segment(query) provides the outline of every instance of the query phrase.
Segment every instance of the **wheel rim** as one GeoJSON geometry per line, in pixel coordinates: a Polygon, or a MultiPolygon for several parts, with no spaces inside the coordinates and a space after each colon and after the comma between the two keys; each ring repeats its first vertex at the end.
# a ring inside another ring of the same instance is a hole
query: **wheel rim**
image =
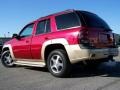
{"type": "Polygon", "coordinates": [[[63,60],[61,56],[59,55],[53,55],[50,60],[50,66],[51,70],[55,73],[60,73],[62,71],[63,67],[63,60]]]}
{"type": "Polygon", "coordinates": [[[13,64],[13,61],[9,52],[6,52],[6,53],[3,58],[3,60],[5,64],[5,65],[10,66],[14,65],[13,64]]]}

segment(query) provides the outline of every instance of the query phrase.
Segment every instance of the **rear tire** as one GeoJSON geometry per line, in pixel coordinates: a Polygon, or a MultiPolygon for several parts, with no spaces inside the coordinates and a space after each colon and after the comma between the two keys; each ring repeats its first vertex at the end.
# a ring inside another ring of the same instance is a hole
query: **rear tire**
{"type": "Polygon", "coordinates": [[[12,58],[9,50],[5,51],[4,51],[1,56],[1,60],[2,64],[6,67],[14,67],[15,66],[14,62],[12,58]]]}
{"type": "Polygon", "coordinates": [[[53,75],[57,77],[65,77],[69,75],[70,73],[71,68],[69,67],[71,66],[70,63],[70,62],[65,51],[61,49],[57,49],[53,51],[49,54],[47,61],[47,65],[49,72],[53,75]]]}

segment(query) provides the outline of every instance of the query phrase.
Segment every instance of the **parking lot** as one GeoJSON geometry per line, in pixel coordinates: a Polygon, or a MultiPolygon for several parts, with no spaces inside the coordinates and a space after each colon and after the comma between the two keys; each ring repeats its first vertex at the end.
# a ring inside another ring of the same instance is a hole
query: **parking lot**
{"type": "Polygon", "coordinates": [[[71,76],[68,78],[57,78],[51,75],[47,70],[48,69],[42,68],[26,67],[22,67],[18,66],[14,68],[6,68],[1,65],[1,62],[0,65],[0,90],[120,90],[120,69],[120,62],[117,57],[116,60],[117,58],[116,62],[111,62],[103,63],[96,68],[86,67],[82,67],[79,65],[74,66],[71,76]]]}

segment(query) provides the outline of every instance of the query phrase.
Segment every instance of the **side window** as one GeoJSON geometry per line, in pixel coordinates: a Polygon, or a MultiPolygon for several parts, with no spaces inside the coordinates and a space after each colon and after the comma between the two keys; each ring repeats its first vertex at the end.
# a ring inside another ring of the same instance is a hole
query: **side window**
{"type": "Polygon", "coordinates": [[[51,30],[50,24],[50,20],[46,20],[46,32],[50,32],[51,30]]]}
{"type": "Polygon", "coordinates": [[[23,29],[20,33],[20,36],[23,37],[31,36],[32,35],[33,27],[34,24],[30,24],[28,25],[24,28],[23,29]]]}
{"type": "Polygon", "coordinates": [[[47,33],[51,31],[50,26],[50,20],[43,20],[45,21],[40,21],[37,26],[36,32],[36,36],[38,34],[47,33]]]}
{"type": "Polygon", "coordinates": [[[36,34],[40,34],[44,33],[45,29],[45,25],[46,21],[40,21],[37,26],[36,33],[36,34]]]}
{"type": "Polygon", "coordinates": [[[79,21],[75,13],[73,12],[74,13],[69,13],[61,15],[55,17],[57,26],[57,29],[63,29],[77,26],[81,26],[80,25],[79,21]]]}

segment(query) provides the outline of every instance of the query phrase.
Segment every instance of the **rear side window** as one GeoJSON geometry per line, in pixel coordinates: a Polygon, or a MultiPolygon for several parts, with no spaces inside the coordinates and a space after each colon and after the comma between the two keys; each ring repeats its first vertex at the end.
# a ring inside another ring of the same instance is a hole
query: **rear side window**
{"type": "Polygon", "coordinates": [[[56,21],[57,29],[64,29],[77,26],[81,26],[80,25],[77,15],[73,12],[74,13],[69,13],[60,15],[55,17],[56,21]]]}
{"type": "Polygon", "coordinates": [[[50,20],[42,20],[44,21],[40,21],[37,26],[36,33],[37,34],[47,33],[51,31],[50,26],[50,20]]]}
{"type": "Polygon", "coordinates": [[[50,24],[50,20],[46,20],[46,30],[45,28],[46,31],[44,32],[50,32],[51,31],[50,24]]]}

